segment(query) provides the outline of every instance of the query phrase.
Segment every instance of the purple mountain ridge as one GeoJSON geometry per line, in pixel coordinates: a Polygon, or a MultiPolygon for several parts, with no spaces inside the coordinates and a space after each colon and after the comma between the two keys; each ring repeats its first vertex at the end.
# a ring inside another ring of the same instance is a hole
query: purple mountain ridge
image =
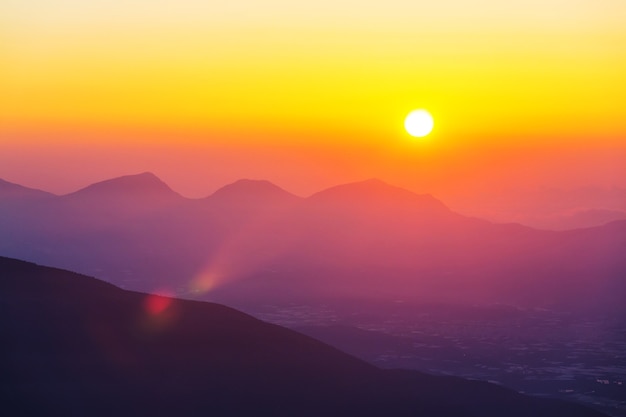
{"type": "Polygon", "coordinates": [[[75,199],[88,197],[109,198],[138,197],[144,197],[160,199],[181,199],[183,198],[155,175],[149,172],[145,172],[139,174],[129,175],[102,181],[88,186],[77,191],[63,196],[65,199],[75,199]]]}
{"type": "Polygon", "coordinates": [[[0,204],[13,201],[17,201],[32,200],[53,197],[53,194],[40,190],[26,187],[1,179],[0,180],[0,204]]]}
{"type": "Polygon", "coordinates": [[[361,204],[365,205],[370,204],[383,204],[387,206],[396,205],[407,205],[427,210],[449,211],[449,209],[440,201],[428,194],[417,194],[402,188],[390,185],[378,179],[368,179],[368,180],[335,186],[319,192],[308,198],[311,202],[331,204],[361,204]]]}
{"type": "Polygon", "coordinates": [[[438,299],[474,303],[504,303],[545,308],[558,305],[564,308],[621,308],[626,294],[626,262],[620,252],[626,243],[625,222],[613,222],[605,226],[563,232],[543,231],[515,224],[498,224],[457,214],[429,194],[418,194],[374,179],[331,187],[307,198],[299,198],[267,181],[241,180],[224,187],[205,199],[194,200],[181,197],[153,174],[143,173],[100,182],[68,195],[29,203],[18,213],[5,211],[1,216],[0,254],[71,269],[97,276],[128,288],[145,291],[160,288],[172,288],[180,296],[217,299],[245,294],[256,298],[338,296],[438,299]],[[198,293],[196,282],[202,276],[211,276],[210,292],[198,293]]]}
{"type": "Polygon", "coordinates": [[[270,182],[266,180],[260,180],[242,179],[230,184],[229,184],[217,190],[213,194],[205,199],[211,203],[228,204],[265,204],[273,202],[280,203],[292,203],[302,199],[290,193],[270,182]]]}

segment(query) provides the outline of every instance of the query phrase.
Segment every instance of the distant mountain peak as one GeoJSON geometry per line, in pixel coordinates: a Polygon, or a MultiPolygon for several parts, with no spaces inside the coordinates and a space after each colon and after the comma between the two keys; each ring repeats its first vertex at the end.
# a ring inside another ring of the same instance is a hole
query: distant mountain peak
{"type": "Polygon", "coordinates": [[[103,195],[127,195],[158,196],[176,198],[181,196],[173,190],[159,178],[154,174],[150,172],[144,172],[137,174],[127,175],[106,180],[92,184],[69,195],[70,196],[103,195]]]}
{"type": "Polygon", "coordinates": [[[4,180],[0,178],[0,201],[8,199],[25,199],[42,198],[49,197],[53,196],[53,194],[40,190],[27,187],[4,180]]]}
{"type": "Polygon", "coordinates": [[[267,180],[240,179],[219,189],[207,198],[213,201],[252,201],[260,200],[269,202],[272,201],[287,201],[291,200],[296,201],[298,197],[288,192],[267,180]]]}
{"type": "Polygon", "coordinates": [[[308,200],[322,202],[348,202],[353,203],[360,202],[367,205],[369,202],[396,204],[417,204],[421,206],[448,211],[449,209],[440,201],[429,194],[418,194],[400,187],[391,185],[379,179],[373,178],[366,180],[334,186],[310,196],[308,200]]]}
{"type": "Polygon", "coordinates": [[[98,182],[90,185],[77,191],[72,194],[101,193],[139,193],[144,194],[157,192],[162,193],[177,194],[157,176],[150,172],[143,172],[139,174],[127,175],[98,182]]]}
{"type": "Polygon", "coordinates": [[[371,178],[363,180],[337,185],[321,191],[310,197],[325,195],[345,193],[354,193],[358,192],[363,193],[371,193],[385,190],[387,191],[394,190],[406,193],[410,193],[410,191],[389,184],[377,178],[371,178]]]}
{"type": "MultiPolygon", "coordinates": [[[[358,181],[351,184],[359,184],[373,186],[390,186],[390,184],[389,184],[384,181],[377,178],[370,178],[365,180],[359,181],[358,181]]],[[[350,184],[345,184],[348,185],[350,184]]]]}

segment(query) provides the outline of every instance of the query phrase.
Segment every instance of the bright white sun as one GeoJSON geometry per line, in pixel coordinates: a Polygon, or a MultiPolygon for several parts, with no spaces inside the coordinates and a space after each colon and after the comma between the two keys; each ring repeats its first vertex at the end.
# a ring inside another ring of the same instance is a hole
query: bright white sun
{"type": "Polygon", "coordinates": [[[429,134],[432,130],[434,125],[434,121],[431,115],[428,111],[421,109],[410,112],[405,119],[404,123],[406,131],[413,137],[423,137],[429,134]]]}

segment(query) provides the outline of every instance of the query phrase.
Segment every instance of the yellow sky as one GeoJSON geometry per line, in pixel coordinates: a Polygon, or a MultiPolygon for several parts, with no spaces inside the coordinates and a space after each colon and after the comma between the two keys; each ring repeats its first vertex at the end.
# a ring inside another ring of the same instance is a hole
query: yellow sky
{"type": "Polygon", "coordinates": [[[624,100],[626,96],[626,3],[619,1],[449,1],[423,2],[394,0],[375,2],[337,1],[298,2],[288,1],[151,1],[5,0],[0,4],[2,19],[2,112],[5,123],[171,126],[206,129],[227,127],[245,132],[250,128],[294,131],[323,125],[323,130],[348,129],[388,132],[401,128],[400,118],[413,107],[427,107],[435,114],[439,126],[451,135],[524,134],[613,137],[626,131],[624,100]]]}
{"type": "MultiPolygon", "coordinates": [[[[557,156],[563,149],[597,150],[588,170],[603,162],[597,155],[626,153],[626,2],[620,0],[426,1],[406,0],[364,1],[318,0],[314,2],[243,0],[0,0],[0,145],[7,156],[9,148],[23,156],[60,142],[93,147],[122,142],[130,146],[160,143],[168,156],[176,146],[230,146],[232,155],[242,146],[253,146],[276,170],[276,159],[291,157],[295,165],[317,167],[352,167],[351,177],[387,176],[399,184],[419,161],[420,175],[437,177],[440,183],[459,180],[444,164],[466,167],[469,176],[499,161],[502,169],[542,146],[557,156]],[[403,117],[414,108],[429,108],[435,119],[435,131],[420,142],[411,142],[403,130],[403,117]],[[263,145],[286,145],[276,152],[263,145]],[[362,158],[361,166],[349,159],[362,158]]],[[[588,177],[576,155],[565,175],[588,177]]],[[[134,161],[123,164],[125,170],[142,167],[137,146],[134,161]]],[[[274,172],[254,161],[259,177],[274,172]]],[[[607,184],[612,175],[625,173],[614,167],[603,178],[607,184]]],[[[244,173],[241,157],[233,170],[244,173]]]]}

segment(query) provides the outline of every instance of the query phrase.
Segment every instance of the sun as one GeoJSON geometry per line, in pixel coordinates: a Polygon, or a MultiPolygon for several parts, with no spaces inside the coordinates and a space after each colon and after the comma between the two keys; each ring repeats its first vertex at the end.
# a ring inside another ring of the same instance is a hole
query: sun
{"type": "Polygon", "coordinates": [[[411,111],[405,118],[404,125],[406,130],[411,136],[416,137],[423,137],[427,135],[432,131],[434,124],[434,120],[430,113],[427,110],[421,109],[411,111]]]}

